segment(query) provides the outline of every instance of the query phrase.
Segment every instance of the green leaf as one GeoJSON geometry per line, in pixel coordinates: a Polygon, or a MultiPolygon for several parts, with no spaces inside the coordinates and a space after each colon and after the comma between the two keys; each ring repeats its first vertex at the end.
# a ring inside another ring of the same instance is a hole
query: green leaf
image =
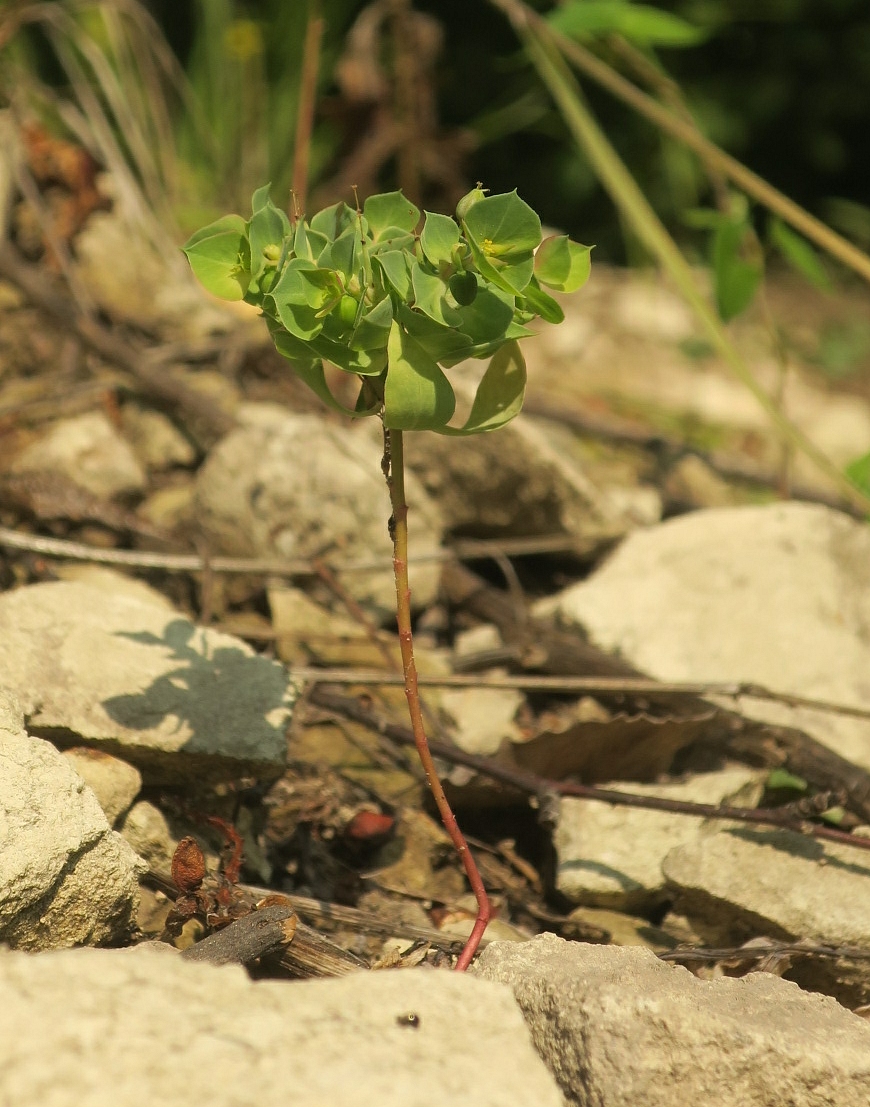
{"type": "Polygon", "coordinates": [[[271,262],[266,253],[267,248],[280,251],[286,238],[292,234],[290,223],[286,214],[275,206],[269,196],[269,184],[255,192],[252,201],[253,214],[248,226],[248,234],[251,258],[251,279],[256,282],[267,268],[275,269],[274,258],[271,262]]]}
{"type": "Polygon", "coordinates": [[[350,344],[356,349],[364,349],[369,350],[386,348],[393,317],[392,303],[389,296],[386,296],[359,320],[350,344]]]}
{"type": "Polygon", "coordinates": [[[212,294],[228,301],[243,300],[250,281],[250,255],[248,243],[246,222],[239,215],[228,215],[194,233],[183,248],[195,275],[202,285],[212,294]]]}
{"type": "Polygon", "coordinates": [[[716,229],[713,239],[713,268],[717,306],[721,319],[726,322],[741,313],[751,302],[763,276],[763,265],[760,259],[748,259],[743,256],[749,228],[745,221],[723,218],[716,229]]]}
{"type": "Polygon", "coordinates": [[[517,342],[509,342],[502,346],[494,355],[478,387],[468,419],[461,428],[444,427],[436,428],[443,435],[464,436],[492,431],[504,425],[518,415],[522,407],[526,382],[526,366],[517,342]]]}
{"type": "Polygon", "coordinates": [[[466,237],[471,250],[475,266],[483,278],[510,294],[517,295],[523,292],[532,277],[534,268],[534,257],[531,250],[524,259],[509,265],[490,258],[468,231],[466,237]]]}
{"type": "Polygon", "coordinates": [[[555,9],[546,17],[550,25],[564,34],[580,39],[618,33],[639,46],[663,46],[680,47],[698,44],[708,37],[708,31],[693,25],[673,14],[651,6],[626,2],[626,0],[574,0],[555,9]]]}
{"type": "Polygon", "coordinates": [[[770,771],[766,781],[766,788],[771,790],[778,789],[789,789],[802,792],[808,791],[808,784],[806,780],[782,768],[777,768],[770,771]]]}
{"type": "Polygon", "coordinates": [[[328,244],[316,260],[319,268],[331,269],[341,273],[346,280],[359,275],[363,267],[358,229],[355,225],[344,230],[338,237],[328,244]]]}
{"type": "Polygon", "coordinates": [[[588,279],[591,268],[591,248],[583,246],[570,240],[566,235],[548,237],[542,242],[535,255],[534,274],[540,283],[563,293],[571,293],[580,288],[588,279]]]}
{"type": "Polygon", "coordinates": [[[376,241],[371,244],[369,248],[372,256],[388,250],[406,251],[413,251],[417,238],[400,228],[388,227],[376,241]]]}
{"type": "Polygon", "coordinates": [[[407,233],[414,230],[420,218],[420,211],[399,190],[394,192],[372,195],[367,198],[363,207],[363,212],[370,231],[376,241],[390,228],[397,228],[407,233]]]}
{"type": "Polygon", "coordinates": [[[462,318],[457,309],[451,306],[447,300],[448,288],[447,283],[438,276],[428,272],[416,261],[411,264],[411,276],[415,302],[415,307],[437,322],[447,326],[456,326],[462,318]]]}
{"type": "Polygon", "coordinates": [[[870,452],[851,462],[845,469],[845,474],[854,485],[866,494],[870,494],[870,452]]]}
{"type": "Polygon", "coordinates": [[[285,267],[277,283],[264,299],[267,310],[275,315],[289,332],[298,338],[308,341],[317,336],[323,328],[323,314],[340,301],[342,293],[342,286],[335,273],[330,270],[317,268],[312,263],[299,259],[292,259],[285,267]]]}
{"type": "Polygon", "coordinates": [[[420,238],[422,249],[428,261],[437,269],[442,264],[451,264],[453,251],[460,241],[460,229],[452,218],[436,213],[426,212],[426,220],[420,238]]]}
{"type": "Polygon", "coordinates": [[[804,238],[796,233],[778,218],[772,218],[769,223],[768,232],[771,244],[775,246],[789,265],[812,284],[816,288],[822,291],[829,291],[833,288],[831,281],[815,250],[804,238]]]}
{"type": "Polygon", "coordinates": [[[463,222],[465,229],[471,233],[487,257],[509,261],[515,258],[521,258],[540,245],[542,235],[540,219],[531,207],[514,192],[485,197],[470,207],[463,222]]]}
{"type": "Polygon", "coordinates": [[[401,301],[406,302],[411,296],[411,279],[406,255],[400,250],[374,254],[372,260],[378,264],[382,270],[387,284],[393,288],[401,301]]]}
{"type": "Polygon", "coordinates": [[[478,294],[472,303],[457,310],[461,320],[457,329],[469,337],[474,345],[492,342],[503,337],[511,323],[514,312],[514,297],[500,289],[484,285],[478,289],[478,294]]]}
{"type": "Polygon", "coordinates": [[[437,363],[423,346],[394,321],[391,328],[388,345],[388,367],[384,390],[384,424],[389,430],[440,429],[449,421],[455,409],[455,398],[452,387],[437,363]]]}
{"type": "Polygon", "coordinates": [[[337,238],[350,227],[356,227],[358,218],[355,210],[342,201],[317,213],[309,222],[310,229],[325,236],[327,240],[331,241],[337,238]]]}
{"type": "Polygon", "coordinates": [[[532,281],[526,288],[523,293],[524,306],[532,310],[545,321],[552,324],[558,324],[564,321],[564,313],[559,303],[532,281]]]}
{"type": "Polygon", "coordinates": [[[440,363],[449,361],[452,365],[468,356],[473,344],[470,337],[456,329],[438,323],[422,313],[409,309],[405,304],[399,304],[396,316],[404,329],[424,347],[430,356],[440,363]]]}
{"type": "Polygon", "coordinates": [[[294,372],[319,398],[331,408],[344,415],[353,418],[360,418],[376,414],[380,409],[379,402],[368,408],[348,408],[336,400],[332,394],[326,381],[322,363],[319,359],[311,359],[307,347],[285,332],[279,330],[273,332],[273,338],[278,352],[290,361],[294,372]]]}

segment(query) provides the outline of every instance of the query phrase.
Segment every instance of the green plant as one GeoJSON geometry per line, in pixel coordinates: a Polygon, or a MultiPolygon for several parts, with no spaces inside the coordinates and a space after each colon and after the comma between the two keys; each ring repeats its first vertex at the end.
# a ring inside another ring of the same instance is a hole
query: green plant
{"type": "Polygon", "coordinates": [[[384,427],[383,471],[390,493],[399,639],[409,711],[417,750],[443,822],[461,858],[479,907],[474,927],[456,965],[461,971],[471,962],[490,917],[490,905],[476,865],[444,794],[425,735],[414,660],[407,558],[407,505],[404,487],[403,431],[424,429],[459,436],[494,430],[515,417],[521,409],[527,373],[517,340],[532,333],[526,327],[537,316],[554,323],[563,320],[561,308],[544,287],[564,292],[577,290],[589,276],[590,250],[560,235],[543,240],[539,216],[515,193],[487,196],[479,186],[460,200],[455,219],[428,211],[418,232],[422,213],[399,192],[369,196],[361,211],[339,202],[308,219],[291,219],[271,202],[268,185],[254,193],[250,220],[231,214],[195,233],[184,248],[196,275],[209,291],[228,300],[245,300],[261,308],[277,348],[294,370],[327,404],[352,417],[379,416],[384,427]],[[454,426],[455,394],[444,370],[468,358],[489,359],[465,423],[454,426]],[[360,393],[354,410],[342,406],[331,394],[323,370],[324,361],[360,378],[360,393]]]}

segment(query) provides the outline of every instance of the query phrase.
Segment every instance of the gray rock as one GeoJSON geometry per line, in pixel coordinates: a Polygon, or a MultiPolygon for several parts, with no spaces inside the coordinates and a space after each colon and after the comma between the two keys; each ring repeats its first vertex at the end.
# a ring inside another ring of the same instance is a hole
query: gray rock
{"type": "Polygon", "coordinates": [[[473,974],[510,985],[526,1018],[539,1051],[571,1104],[586,1107],[682,1107],[686,1104],[714,1104],[719,1107],[813,1107],[866,1107],[870,1075],[870,1026],[827,997],[804,993],[795,984],[759,972],[740,979],[697,980],[686,969],[667,966],[646,949],[571,944],[549,934],[524,944],[494,943],[483,952],[473,974]]]}
{"type": "MultiPolygon", "coordinates": [[[[338,427],[316,415],[299,415],[248,405],[243,414],[249,424],[227,435],[212,452],[196,478],[195,509],[199,525],[215,551],[231,555],[368,561],[382,559],[383,569],[343,574],[342,581],[355,597],[386,613],[395,611],[395,589],[391,566],[392,548],[388,532],[389,498],[380,467],[382,450],[365,427],[338,427]]],[[[441,544],[440,512],[410,473],[407,488],[411,554],[434,551],[441,544]]],[[[435,597],[439,573],[437,563],[424,562],[410,567],[413,603],[425,606],[435,597]]]]}
{"type": "MultiPolygon", "coordinates": [[[[869,708],[870,697],[870,529],[845,515],[815,504],[785,503],[776,505],[702,510],[632,534],[596,574],[543,605],[542,610],[585,627],[594,643],[615,652],[640,669],[664,681],[750,681],[782,692],[869,708]]],[[[870,721],[760,701],[742,700],[739,708],[750,717],[804,730],[849,760],[870,769],[870,721]]]]}
{"type": "MultiPolygon", "coordinates": [[[[562,798],[555,840],[557,854],[556,887],[570,902],[638,911],[652,908],[666,898],[662,861],[678,845],[696,840],[707,830],[702,820],[668,812],[615,806],[590,799],[562,798]]],[[[679,783],[648,785],[615,783],[604,786],[620,791],[705,804],[725,803],[752,806],[761,798],[764,775],[745,768],[736,767],[712,773],[699,774],[679,783]]]]}
{"type": "Polygon", "coordinates": [[[127,762],[101,751],[85,747],[74,747],[63,752],[63,756],[94,793],[110,825],[114,827],[120,818],[132,805],[142,786],[142,777],[138,770],[127,762]]]}
{"type": "MultiPolygon", "coordinates": [[[[482,434],[458,441],[436,434],[409,435],[406,447],[407,463],[442,510],[447,531],[477,537],[533,536],[560,533],[584,539],[597,536],[622,534],[630,525],[637,503],[620,504],[592,481],[578,457],[572,457],[572,435],[561,426],[522,416],[495,434],[482,434]]],[[[653,492],[652,521],[659,520],[662,505],[653,492]]]]}
{"type": "Polygon", "coordinates": [[[137,766],[147,782],[224,779],[250,774],[273,776],[280,774],[286,757],[285,731],[296,692],[282,666],[257,656],[241,640],[195,625],[167,608],[123,595],[115,595],[78,583],[57,582],[32,585],[0,595],[0,673],[21,700],[33,732],[71,744],[85,743],[115,753],[137,766]]]}
{"type": "Polygon", "coordinates": [[[97,496],[105,498],[143,491],[146,485],[146,475],[129,444],[122,438],[102,412],[90,412],[58,421],[16,458],[12,466],[14,472],[58,472],[97,496]]]}
{"type": "Polygon", "coordinates": [[[129,403],[122,410],[122,425],[125,434],[142,465],[151,470],[161,471],[176,466],[191,466],[196,458],[196,452],[191,444],[167,417],[158,412],[129,403]]]}
{"type": "Polygon", "coordinates": [[[24,730],[22,709],[6,692],[0,693],[0,941],[22,950],[52,949],[81,944],[107,944],[122,940],[130,933],[138,904],[138,876],[145,866],[120,836],[112,831],[95,797],[65,758],[49,743],[29,736],[24,730]]]}
{"type": "MultiPolygon", "coordinates": [[[[662,868],[679,911],[687,915],[695,930],[711,945],[735,946],[757,935],[790,941],[806,940],[831,947],[851,946],[870,950],[870,853],[782,830],[751,827],[732,827],[674,849],[666,858],[662,868]]],[[[870,1002],[870,964],[863,960],[839,964],[827,959],[797,959],[788,976],[855,1006],[870,1002]]]]}
{"type": "Polygon", "coordinates": [[[203,851],[207,872],[218,873],[221,859],[209,843],[210,835],[207,828],[178,818],[168,818],[158,807],[146,800],[140,800],[131,807],[119,828],[119,832],[136,853],[145,861],[150,869],[164,876],[169,876],[174,854],[180,840],[187,835],[194,835],[203,851]]]}
{"type": "Polygon", "coordinates": [[[664,860],[663,871],[672,889],[679,897],[678,910],[687,915],[697,931],[714,944],[745,940],[758,934],[760,926],[774,938],[806,938],[834,945],[856,945],[870,948],[870,853],[822,841],[790,831],[747,826],[730,827],[674,849],[664,860]]]}
{"type": "Polygon", "coordinates": [[[168,950],[143,948],[118,951],[71,951],[32,958],[0,952],[0,1101],[70,1107],[113,1107],[117,1104],[159,1103],[164,1107],[185,1107],[202,1100],[206,1086],[209,1107],[255,1104],[259,1107],[371,1107],[562,1107],[556,1084],[534,1052],[519,1012],[507,988],[460,974],[422,970],[386,971],[311,982],[251,982],[242,969],[186,963],[168,950]]]}

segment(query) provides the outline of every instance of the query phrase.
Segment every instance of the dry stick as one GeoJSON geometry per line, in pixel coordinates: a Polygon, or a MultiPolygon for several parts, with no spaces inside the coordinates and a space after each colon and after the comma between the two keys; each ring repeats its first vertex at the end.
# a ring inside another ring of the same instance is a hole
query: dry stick
{"type": "MultiPolygon", "coordinates": [[[[0,527],[0,547],[22,550],[50,557],[170,572],[202,572],[206,566],[206,558],[196,554],[168,554],[148,551],[103,549],[82,543],[19,532],[11,528],[0,527]]],[[[457,558],[478,559],[502,554],[513,556],[541,553],[582,551],[582,543],[563,534],[531,539],[497,540],[463,540],[446,549],[440,548],[408,558],[413,563],[450,561],[457,558]]],[[[213,557],[208,564],[210,572],[287,576],[317,576],[317,559],[302,559],[213,557]]],[[[330,564],[331,570],[342,572],[368,572],[385,567],[389,562],[384,558],[375,557],[330,564]]]]}
{"type": "MultiPolygon", "coordinates": [[[[870,708],[856,706],[778,692],[750,682],[663,682],[648,678],[617,678],[523,675],[513,676],[455,675],[418,676],[419,685],[438,687],[515,689],[529,691],[563,693],[633,694],[648,697],[666,697],[674,695],[761,699],[791,707],[801,707],[851,717],[870,719],[870,708]]],[[[404,681],[394,674],[362,669],[340,668],[292,667],[290,671],[291,676],[301,680],[326,684],[379,685],[394,685],[404,681]]]]}
{"type": "Polygon", "coordinates": [[[206,937],[184,951],[181,956],[187,960],[205,962],[218,965],[233,964],[249,964],[261,957],[276,953],[293,939],[299,920],[290,904],[266,907],[248,914],[206,937]]]}
{"type": "Polygon", "coordinates": [[[402,430],[385,429],[382,468],[388,485],[392,510],[390,528],[394,549],[394,571],[396,584],[398,632],[404,672],[405,691],[412,725],[412,738],[443,823],[460,857],[478,906],[475,924],[456,964],[457,972],[467,969],[479,945],[491,916],[491,906],[479,871],[446,797],[442,784],[436,769],[424,727],[413,648],[408,570],[408,507],[405,496],[404,479],[403,437],[402,430]]]}
{"type": "Polygon", "coordinates": [[[294,212],[305,213],[310,167],[310,152],[316,101],[316,94],[321,44],[324,26],[319,0],[308,0],[308,14],[303,52],[303,59],[300,80],[292,177],[292,189],[294,212]]]}
{"type": "MultiPolygon", "coordinates": [[[[527,771],[506,766],[487,758],[467,753],[451,745],[433,741],[428,744],[432,754],[447,761],[470,768],[482,775],[542,799],[552,796],[567,796],[595,800],[619,806],[626,806],[705,818],[724,819],[752,824],[765,825],[864,850],[870,850],[870,839],[814,824],[787,811],[696,803],[624,792],[566,781],[551,780],[527,771]]],[[[405,728],[380,718],[357,701],[317,687],[310,693],[310,702],[368,726],[380,734],[403,745],[415,743],[415,737],[405,728]]]]}

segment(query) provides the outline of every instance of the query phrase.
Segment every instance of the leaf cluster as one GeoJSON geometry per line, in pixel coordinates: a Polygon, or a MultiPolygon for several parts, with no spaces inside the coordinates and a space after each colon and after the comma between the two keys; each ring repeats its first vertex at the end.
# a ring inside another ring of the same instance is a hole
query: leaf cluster
{"type": "Polygon", "coordinates": [[[496,429],[514,417],[522,406],[526,375],[517,340],[532,333],[527,326],[536,316],[553,323],[563,320],[562,309],[548,291],[571,292],[582,286],[589,274],[590,250],[560,235],[543,239],[540,218],[515,192],[489,196],[478,187],[461,199],[455,217],[420,211],[398,191],[370,196],[359,211],[342,202],[306,218],[291,219],[269,199],[269,185],[254,192],[250,220],[230,214],[195,233],[183,248],[197,277],[211,293],[228,300],[243,300],[262,309],[278,351],[289,360],[299,376],[329,405],[353,416],[381,414],[388,429],[432,429],[444,434],[465,435],[496,429]],[[448,425],[455,408],[455,393],[444,371],[468,358],[490,359],[466,422],[461,428],[448,425]],[[350,412],[331,395],[324,373],[324,362],[359,377],[362,384],[356,408],[350,412]]]}

